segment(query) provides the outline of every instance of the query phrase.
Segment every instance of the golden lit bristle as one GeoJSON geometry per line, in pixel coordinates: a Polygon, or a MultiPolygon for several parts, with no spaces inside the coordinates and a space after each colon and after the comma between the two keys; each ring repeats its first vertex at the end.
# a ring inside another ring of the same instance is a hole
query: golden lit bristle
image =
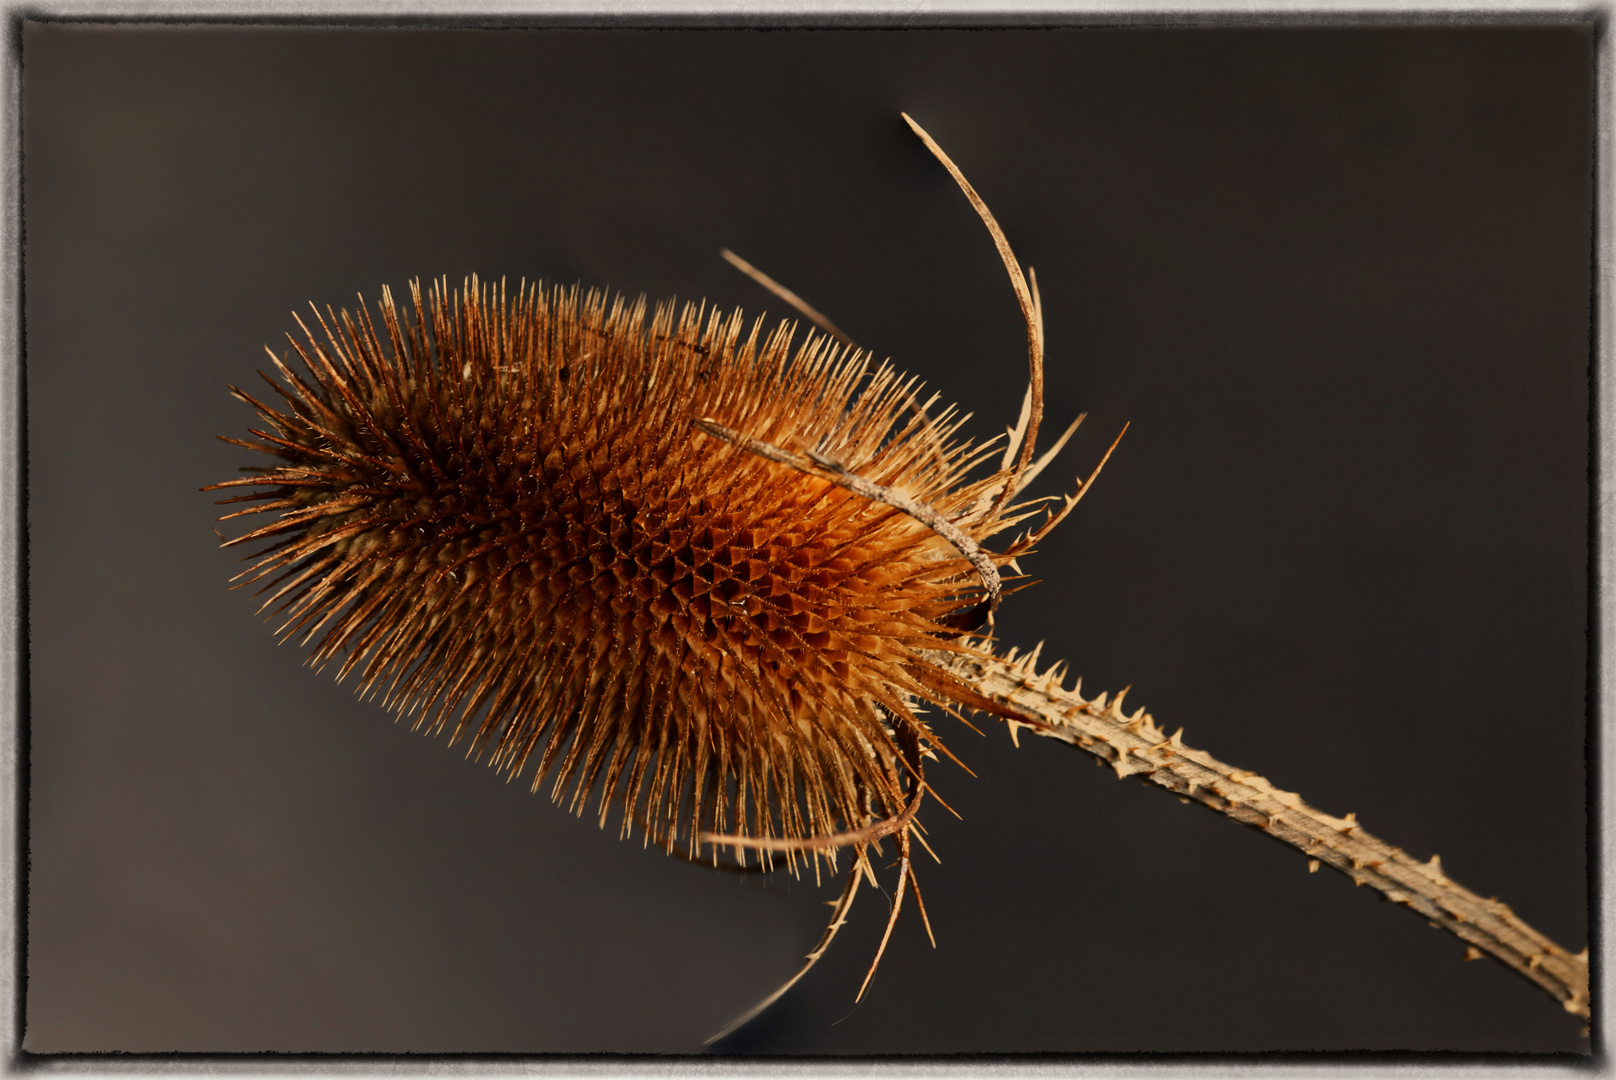
{"type": "MultiPolygon", "coordinates": [[[[792,350],[790,327],[744,329],[740,316],[632,302],[574,289],[496,289],[473,281],[462,291],[413,289],[410,318],[384,293],[379,316],[329,312],[295,349],[310,378],[277,361],[279,409],[239,392],[268,424],[252,446],[281,460],[227,486],[251,486],[249,514],[279,511],[279,519],[230,542],[273,541],[248,575],[285,614],[284,632],[317,642],[312,655],[435,733],[447,727],[514,776],[537,754],[533,781],[578,808],[597,790],[602,818],[615,803],[665,847],[705,832],[790,840],[831,834],[899,813],[906,801],[899,728],[928,745],[937,739],[911,707],[916,698],[949,704],[947,675],[928,653],[966,647],[953,620],[979,606],[984,588],[970,563],[937,534],[901,511],[708,436],[692,423],[702,417],[778,447],[800,447],[955,517],[982,499],[994,482],[961,483],[973,459],[950,412],[931,419],[916,400],[914,382],[814,336],[792,350]]],[[[1002,528],[1004,515],[979,513],[962,527],[979,540],[1002,528]]]]}

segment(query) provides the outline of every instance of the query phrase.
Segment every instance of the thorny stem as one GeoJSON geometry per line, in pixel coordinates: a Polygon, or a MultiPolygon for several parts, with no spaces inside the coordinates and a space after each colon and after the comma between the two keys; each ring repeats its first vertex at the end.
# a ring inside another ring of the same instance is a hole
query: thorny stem
{"type": "Polygon", "coordinates": [[[1120,778],[1133,775],[1184,798],[1191,799],[1302,851],[1310,859],[1309,871],[1324,863],[1419,914],[1468,943],[1467,959],[1492,955],[1554,997],[1570,1013],[1586,1019],[1590,1016],[1588,950],[1571,954],[1518,917],[1505,903],[1476,895],[1445,876],[1436,855],[1424,863],[1362,829],[1353,813],[1336,819],[1252,772],[1236,768],[1181,743],[1181,729],[1168,738],[1142,708],[1127,716],[1119,708],[1125,690],[1108,705],[1104,693],[1086,701],[1075,689],[1063,689],[1059,663],[1039,675],[1036,650],[1017,659],[1014,649],[1003,658],[961,658],[955,672],[985,696],[1028,717],[1029,724],[1009,720],[1013,737],[1020,726],[1071,744],[1110,765],[1120,778]]]}

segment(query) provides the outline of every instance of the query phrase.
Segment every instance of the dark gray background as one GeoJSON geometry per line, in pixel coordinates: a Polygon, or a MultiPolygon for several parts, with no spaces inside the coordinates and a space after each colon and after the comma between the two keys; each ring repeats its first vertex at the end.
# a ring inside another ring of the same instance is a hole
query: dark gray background
{"type": "MultiPolygon", "coordinates": [[[[720,875],[621,842],[415,733],[302,663],[225,583],[240,564],[215,547],[209,484],[250,457],[213,439],[251,422],[224,384],[246,383],[307,302],[347,304],[418,275],[541,277],[780,310],[715,255],[726,244],[796,289],[858,339],[976,411],[978,438],[1013,420],[1025,381],[1017,309],[987,236],[952,183],[897,119],[908,109],[961,163],[1045,288],[1051,424],[1092,416],[1043,491],[1070,487],[1127,419],[1134,425],[1092,496],[1026,569],[1044,581],[1001,609],[1003,639],[1071,659],[1090,691],[1124,686],[1170,730],[1408,848],[1577,950],[1587,941],[1584,795],[1592,33],[1586,27],[1002,32],[470,32],[29,26],[23,34],[32,702],[27,1050],[698,1051],[701,1039],[786,977],[822,928],[834,887],[720,875]]],[[[964,821],[933,807],[925,820],[944,865],[919,867],[939,947],[906,915],[865,1002],[852,1004],[887,910],[869,893],[826,961],[779,1005],[720,1049],[753,1053],[1343,1049],[1580,1050],[1579,1023],[1496,962],[1462,964],[1459,942],[1257,834],[1098,769],[1064,746],[942,725],[978,778],[943,769],[932,780],[964,821]]]]}

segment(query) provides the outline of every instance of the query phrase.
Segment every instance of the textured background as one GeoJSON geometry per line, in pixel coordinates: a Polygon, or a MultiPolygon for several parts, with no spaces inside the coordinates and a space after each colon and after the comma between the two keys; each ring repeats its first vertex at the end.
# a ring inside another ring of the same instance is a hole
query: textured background
{"type": "MultiPolygon", "coordinates": [[[[976,411],[979,438],[1013,419],[1024,381],[1017,309],[988,239],[956,188],[896,118],[910,110],[965,168],[1045,287],[1051,425],[1092,412],[1046,492],[1088,469],[1125,419],[1134,425],[1092,497],[1026,569],[1045,581],[1001,610],[1003,638],[1071,660],[1090,690],[1121,688],[1190,740],[1426,857],[1575,950],[1587,941],[1584,790],[1592,34],[1583,28],[897,33],[493,32],[33,27],[24,33],[32,701],[27,1046],[29,1050],[699,1051],[702,1038],[787,976],[821,929],[834,888],[715,874],[618,841],[415,733],[302,663],[225,583],[239,564],[215,545],[209,484],[250,457],[212,439],[251,422],[224,384],[246,384],[307,302],[347,304],[418,275],[541,277],[760,308],[781,306],[716,258],[729,245],[807,297],[859,340],[976,411]]],[[[1094,767],[1064,746],[942,727],[979,779],[941,768],[932,780],[964,820],[932,807],[925,822],[944,865],[919,868],[940,948],[907,916],[864,1003],[852,1002],[887,909],[868,894],[825,962],[778,1006],[719,1049],[755,1053],[1353,1049],[1582,1050],[1577,1023],[1495,962],[1460,964],[1461,944],[1260,836],[1094,767]]]]}

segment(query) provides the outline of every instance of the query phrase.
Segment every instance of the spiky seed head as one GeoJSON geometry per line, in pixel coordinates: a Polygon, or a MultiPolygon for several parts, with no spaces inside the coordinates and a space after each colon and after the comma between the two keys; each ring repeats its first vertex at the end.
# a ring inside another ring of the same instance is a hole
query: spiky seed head
{"type": "Polygon", "coordinates": [[[835,833],[901,813],[916,759],[904,746],[941,748],[917,707],[972,699],[946,672],[948,652],[972,649],[958,625],[984,599],[981,576],[957,549],[909,514],[702,432],[700,417],[774,446],[809,454],[928,506],[977,541],[1015,520],[995,500],[1007,479],[965,480],[977,456],[957,438],[957,414],[927,415],[914,382],[815,336],[793,349],[791,327],[744,326],[740,315],[540,286],[498,289],[471,281],[462,290],[414,285],[408,313],[385,290],[377,314],[327,311],[290,344],[305,372],[276,358],[275,407],[237,390],[265,422],[246,445],[278,460],[218,487],[249,487],[238,515],[278,515],[230,544],[269,542],[241,582],[259,584],[285,635],[314,643],[311,657],[431,732],[447,730],[514,776],[536,755],[532,783],[581,812],[593,791],[603,825],[612,806],[668,850],[705,832],[790,840],[835,833]]]}

